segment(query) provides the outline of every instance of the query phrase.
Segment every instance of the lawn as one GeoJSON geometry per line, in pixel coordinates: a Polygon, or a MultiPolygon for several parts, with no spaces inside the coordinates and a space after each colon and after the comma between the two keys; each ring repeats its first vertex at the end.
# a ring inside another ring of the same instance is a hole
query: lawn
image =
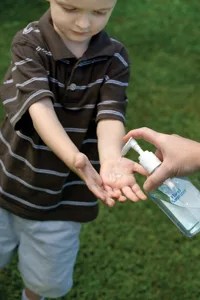
{"type": "MultiPolygon", "coordinates": [[[[102,205],[97,220],[84,226],[81,236],[81,248],[75,270],[73,290],[62,300],[189,300],[200,300],[200,234],[191,239],[184,237],[151,200],[135,204],[131,203],[118,204],[110,210],[102,205]]],[[[131,61],[132,75],[128,91],[129,103],[127,118],[127,129],[143,126],[151,127],[157,130],[170,133],[174,132],[200,141],[199,133],[200,123],[200,41],[199,37],[200,27],[200,0],[142,0],[138,1],[128,0],[118,0],[118,4],[107,29],[112,36],[120,40],[127,46],[131,61]]],[[[2,80],[10,59],[9,45],[15,32],[32,20],[37,19],[45,10],[48,4],[41,0],[28,1],[22,0],[5,0],[0,2],[0,15],[1,19],[0,34],[0,79],[2,80]]],[[[0,273],[0,300],[19,300],[22,286],[18,271],[15,257],[9,267],[0,273]]],[[[191,176],[196,185],[200,187],[200,175],[191,176]]],[[[143,148],[154,149],[150,146],[141,141],[143,148]]],[[[139,183],[143,183],[143,178],[138,176],[139,183]]],[[[129,157],[136,159],[136,155],[132,153],[129,157]]]]}

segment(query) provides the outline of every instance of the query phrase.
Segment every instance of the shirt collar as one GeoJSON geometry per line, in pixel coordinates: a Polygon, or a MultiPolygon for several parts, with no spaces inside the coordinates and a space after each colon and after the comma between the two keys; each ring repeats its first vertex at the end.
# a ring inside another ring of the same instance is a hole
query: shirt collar
{"type": "MultiPolygon", "coordinates": [[[[64,43],[61,38],[55,30],[52,23],[51,14],[49,9],[40,19],[39,22],[39,28],[41,32],[43,38],[52,54],[54,59],[56,60],[60,60],[65,59],[74,58],[74,56],[64,43]]],[[[90,44],[87,50],[83,56],[82,59],[89,59],[101,56],[112,56],[115,50],[112,42],[108,35],[105,31],[102,31],[96,35],[91,39],[90,44]]]]}

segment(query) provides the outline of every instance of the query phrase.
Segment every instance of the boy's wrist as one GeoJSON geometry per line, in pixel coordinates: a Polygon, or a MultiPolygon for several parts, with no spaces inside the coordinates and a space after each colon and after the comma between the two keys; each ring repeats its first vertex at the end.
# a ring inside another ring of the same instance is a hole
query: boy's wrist
{"type": "Polygon", "coordinates": [[[81,152],[77,149],[78,150],[74,149],[73,151],[67,151],[67,152],[64,158],[63,157],[63,161],[68,168],[73,171],[75,170],[76,159],[77,155],[79,155],[81,152]]]}
{"type": "Polygon", "coordinates": [[[114,162],[120,161],[121,157],[121,153],[117,154],[119,155],[109,155],[102,157],[100,157],[100,164],[102,164],[106,162],[111,162],[116,161],[114,162]]]}

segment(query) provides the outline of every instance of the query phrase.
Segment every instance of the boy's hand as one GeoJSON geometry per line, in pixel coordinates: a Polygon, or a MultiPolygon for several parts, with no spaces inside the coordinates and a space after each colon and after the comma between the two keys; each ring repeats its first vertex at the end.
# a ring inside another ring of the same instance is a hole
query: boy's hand
{"type": "Polygon", "coordinates": [[[101,200],[107,205],[111,207],[115,204],[115,201],[111,198],[109,194],[106,190],[103,185],[103,182],[100,176],[96,170],[94,169],[86,155],[80,152],[76,154],[74,162],[74,166],[73,170],[79,177],[83,179],[86,184],[88,188],[95,196],[101,200]]]}
{"type": "Polygon", "coordinates": [[[115,198],[122,202],[126,200],[127,198],[135,202],[140,200],[144,200],[147,198],[146,196],[137,183],[133,174],[135,172],[139,173],[146,176],[147,172],[137,163],[129,159],[123,157],[118,160],[107,160],[102,163],[100,173],[104,185],[110,196],[110,197],[115,198]]]}

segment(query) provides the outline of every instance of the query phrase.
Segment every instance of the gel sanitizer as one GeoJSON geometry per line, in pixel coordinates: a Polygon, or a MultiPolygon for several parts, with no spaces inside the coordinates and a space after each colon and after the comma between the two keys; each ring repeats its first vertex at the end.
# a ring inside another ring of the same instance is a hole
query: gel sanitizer
{"type": "MultiPolygon", "coordinates": [[[[200,231],[200,193],[198,189],[186,178],[181,178],[173,177],[175,178],[168,179],[156,190],[149,193],[149,196],[161,209],[171,220],[179,229],[184,235],[188,237],[192,237],[200,231]]],[[[139,155],[139,162],[147,171],[150,174],[162,163],[155,154],[149,151],[143,151],[134,138],[130,138],[128,142],[124,146],[122,150],[122,156],[125,156],[132,147],[139,155]]]]}

